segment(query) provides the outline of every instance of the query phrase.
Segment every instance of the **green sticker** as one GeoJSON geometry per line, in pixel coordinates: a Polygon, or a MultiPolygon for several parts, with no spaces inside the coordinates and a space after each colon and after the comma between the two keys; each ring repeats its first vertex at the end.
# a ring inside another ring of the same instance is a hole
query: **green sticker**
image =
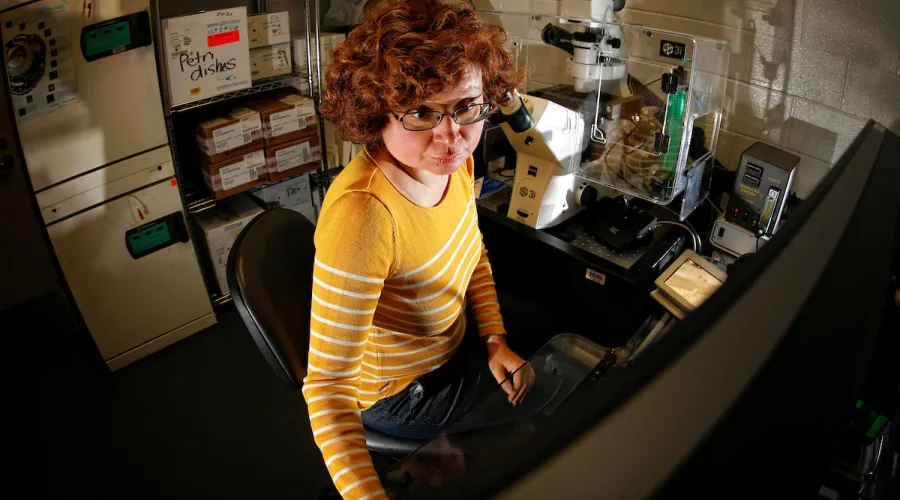
{"type": "Polygon", "coordinates": [[[90,57],[110,51],[116,52],[116,49],[123,48],[131,43],[131,35],[129,22],[123,21],[100,28],[95,29],[84,34],[85,40],[85,52],[86,57],[90,57]]]}
{"type": "Polygon", "coordinates": [[[132,250],[132,253],[138,255],[146,253],[159,246],[170,242],[171,238],[168,226],[164,221],[149,227],[141,232],[128,235],[128,243],[132,250]]]}

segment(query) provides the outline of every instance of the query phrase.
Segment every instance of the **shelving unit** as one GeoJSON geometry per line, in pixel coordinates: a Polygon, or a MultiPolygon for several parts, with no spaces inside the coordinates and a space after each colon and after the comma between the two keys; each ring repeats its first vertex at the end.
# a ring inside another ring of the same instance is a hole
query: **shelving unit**
{"type": "Polygon", "coordinates": [[[172,115],[181,113],[214,104],[231,100],[237,98],[246,97],[279,89],[291,87],[301,90],[300,84],[308,82],[309,78],[309,74],[295,73],[278,76],[257,81],[252,87],[192,102],[170,107],[169,112],[172,115]]]}
{"type": "MultiPolygon", "coordinates": [[[[292,88],[312,96],[315,103],[323,152],[327,147],[323,121],[319,113],[320,97],[314,90],[322,87],[313,85],[311,61],[313,52],[317,63],[321,58],[319,54],[319,2],[310,0],[305,1],[305,35],[307,42],[307,71],[303,73],[294,73],[257,81],[249,88],[174,106],[169,106],[168,79],[163,41],[162,21],[160,14],[160,0],[151,0],[152,26],[154,39],[158,41],[156,48],[161,91],[165,108],[165,118],[176,178],[181,188],[182,201],[189,216],[216,207],[218,202],[207,192],[202,182],[196,182],[200,174],[189,167],[193,147],[193,127],[197,117],[207,111],[212,112],[218,105],[236,99],[265,94],[279,89],[292,88]]],[[[217,308],[232,303],[231,295],[220,293],[212,270],[207,260],[194,224],[189,220],[188,229],[213,306],[217,308]]],[[[324,199],[324,192],[330,182],[326,155],[322,154],[322,164],[315,172],[318,181],[320,199],[324,199]]],[[[256,2],[257,11],[251,13],[265,12],[269,9],[266,0],[256,2]]],[[[320,75],[321,68],[316,67],[316,74],[320,75]]],[[[221,5],[225,9],[231,5],[221,5]]]]}

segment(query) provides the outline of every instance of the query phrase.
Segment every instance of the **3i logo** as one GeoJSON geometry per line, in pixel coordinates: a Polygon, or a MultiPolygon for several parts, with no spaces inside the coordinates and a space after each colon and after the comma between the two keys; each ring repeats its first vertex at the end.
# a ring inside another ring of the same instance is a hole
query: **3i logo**
{"type": "Polygon", "coordinates": [[[659,55],[665,57],[682,60],[686,55],[687,46],[683,43],[675,42],[667,40],[662,40],[660,44],[660,50],[659,55]]]}

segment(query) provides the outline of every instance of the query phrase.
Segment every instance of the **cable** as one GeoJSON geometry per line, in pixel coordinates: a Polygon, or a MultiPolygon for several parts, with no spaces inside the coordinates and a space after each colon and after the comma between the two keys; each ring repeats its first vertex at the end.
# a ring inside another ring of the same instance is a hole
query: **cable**
{"type": "MultiPolygon", "coordinates": [[[[701,254],[702,248],[702,241],[698,233],[694,227],[689,221],[685,219],[683,223],[687,225],[689,230],[696,239],[696,244],[699,249],[694,251],[701,254]]],[[[667,206],[661,206],[659,207],[669,212],[674,215],[679,219],[681,219],[680,215],[672,209],[667,206]]]]}
{"type": "Polygon", "coordinates": [[[708,201],[710,205],[719,215],[723,215],[724,217],[724,211],[722,210],[707,196],[706,201],[708,201]]]}
{"type": "Polygon", "coordinates": [[[680,227],[684,229],[691,235],[692,247],[694,252],[699,254],[698,242],[699,238],[693,230],[686,225],[679,222],[669,221],[658,221],[657,224],[660,225],[671,225],[680,227]]]}

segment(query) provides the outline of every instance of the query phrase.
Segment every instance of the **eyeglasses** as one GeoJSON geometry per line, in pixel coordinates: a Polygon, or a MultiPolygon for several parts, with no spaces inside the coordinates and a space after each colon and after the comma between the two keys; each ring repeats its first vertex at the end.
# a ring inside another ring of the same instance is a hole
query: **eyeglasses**
{"type": "Polygon", "coordinates": [[[419,110],[407,112],[401,116],[395,113],[391,113],[403,126],[406,130],[413,131],[424,131],[432,129],[438,126],[441,122],[444,116],[450,116],[458,125],[468,125],[476,123],[485,119],[494,107],[489,103],[475,103],[461,107],[450,113],[443,113],[433,110],[419,110]]]}

